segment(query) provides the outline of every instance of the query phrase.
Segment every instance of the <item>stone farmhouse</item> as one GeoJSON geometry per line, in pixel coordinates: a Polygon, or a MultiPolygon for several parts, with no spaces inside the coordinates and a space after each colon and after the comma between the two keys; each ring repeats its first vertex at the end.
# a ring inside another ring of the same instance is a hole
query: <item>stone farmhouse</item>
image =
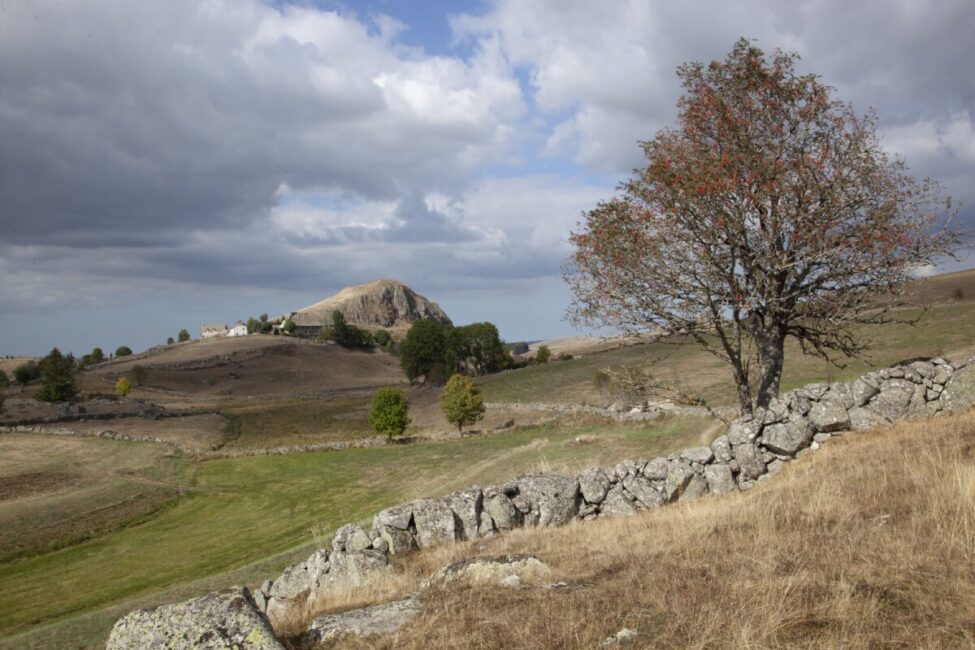
{"type": "Polygon", "coordinates": [[[208,339],[227,336],[228,332],[226,324],[203,324],[201,332],[201,339],[208,339]]]}
{"type": "Polygon", "coordinates": [[[318,337],[324,324],[324,314],[294,312],[289,317],[295,325],[293,333],[295,336],[313,339],[318,337]]]}
{"type": "Polygon", "coordinates": [[[229,327],[225,324],[203,324],[201,331],[201,339],[208,339],[222,337],[229,337],[244,336],[248,334],[247,327],[244,323],[238,320],[229,327]]]}

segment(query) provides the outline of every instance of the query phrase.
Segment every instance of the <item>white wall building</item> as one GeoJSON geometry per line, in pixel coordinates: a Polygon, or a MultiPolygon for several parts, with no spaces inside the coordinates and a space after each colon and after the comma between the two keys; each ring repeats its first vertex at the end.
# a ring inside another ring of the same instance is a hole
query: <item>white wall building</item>
{"type": "Polygon", "coordinates": [[[243,322],[237,321],[228,330],[226,335],[231,337],[236,336],[244,336],[248,334],[247,327],[243,322]]]}

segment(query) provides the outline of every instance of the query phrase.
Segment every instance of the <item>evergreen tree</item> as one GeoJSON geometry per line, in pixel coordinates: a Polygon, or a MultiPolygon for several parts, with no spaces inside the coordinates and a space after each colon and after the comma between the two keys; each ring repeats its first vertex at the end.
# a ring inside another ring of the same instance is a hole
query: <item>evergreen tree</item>
{"type": "Polygon", "coordinates": [[[40,368],[41,388],[36,395],[37,400],[50,402],[69,401],[78,395],[75,383],[75,365],[74,358],[70,355],[63,355],[57,348],[53,348],[51,352],[40,362],[40,368]]]}

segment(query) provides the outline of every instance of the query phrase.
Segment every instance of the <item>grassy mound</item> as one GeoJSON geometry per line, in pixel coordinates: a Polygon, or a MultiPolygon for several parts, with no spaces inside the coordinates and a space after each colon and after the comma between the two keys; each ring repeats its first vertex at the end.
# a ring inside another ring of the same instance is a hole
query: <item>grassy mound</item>
{"type": "Polygon", "coordinates": [[[340,643],[341,648],[592,648],[624,627],[639,631],[637,647],[671,648],[888,647],[962,648],[975,644],[975,412],[927,422],[906,423],[837,440],[789,465],[781,474],[745,493],[672,506],[629,518],[573,524],[560,529],[522,530],[500,538],[438,549],[400,559],[398,576],[330,605],[335,609],[403,595],[419,588],[421,580],[448,562],[477,555],[533,553],[555,569],[552,580],[566,583],[559,589],[449,586],[427,590],[425,611],[393,637],[340,643]]]}

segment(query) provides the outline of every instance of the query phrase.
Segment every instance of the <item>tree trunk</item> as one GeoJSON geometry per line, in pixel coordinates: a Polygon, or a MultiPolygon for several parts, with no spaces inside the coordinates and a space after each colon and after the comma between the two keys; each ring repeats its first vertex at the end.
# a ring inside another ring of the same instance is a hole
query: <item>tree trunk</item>
{"type": "Polygon", "coordinates": [[[756,335],[756,341],[758,357],[759,383],[756,396],[756,407],[766,408],[772,399],[778,396],[780,387],[784,360],[784,351],[785,331],[783,327],[774,327],[756,335]]]}
{"type": "Polygon", "coordinates": [[[753,414],[750,388],[748,384],[748,380],[747,375],[742,367],[740,362],[732,362],[733,372],[741,416],[749,416],[753,414]]]}

